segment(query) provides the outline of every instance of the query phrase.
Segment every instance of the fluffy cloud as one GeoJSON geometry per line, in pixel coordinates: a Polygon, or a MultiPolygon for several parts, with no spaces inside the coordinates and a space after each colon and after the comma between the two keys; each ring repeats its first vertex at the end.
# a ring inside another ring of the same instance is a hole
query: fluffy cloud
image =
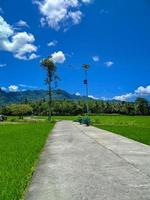
{"type": "Polygon", "coordinates": [[[58,63],[63,64],[65,61],[66,60],[65,55],[62,51],[57,51],[59,52],[53,52],[55,53],[51,54],[52,60],[56,63],[58,63]]]}
{"type": "Polygon", "coordinates": [[[75,94],[76,96],[80,96],[82,95],[78,92],[76,92],[75,94]]]}
{"type": "Polygon", "coordinates": [[[4,39],[5,38],[6,39],[14,34],[12,33],[14,32],[12,27],[0,16],[0,39],[4,39]]]}
{"type": "Polygon", "coordinates": [[[91,3],[91,0],[82,0],[83,3],[91,3]]]}
{"type": "Polygon", "coordinates": [[[99,56],[93,56],[92,58],[94,62],[99,62],[100,59],[99,56]]]}
{"type": "Polygon", "coordinates": [[[10,85],[8,88],[10,92],[17,92],[19,89],[19,87],[15,85],[10,85]]]}
{"type": "Polygon", "coordinates": [[[100,99],[92,95],[88,95],[88,97],[94,99],[95,100],[97,100],[100,99]]]}
{"type": "Polygon", "coordinates": [[[83,14],[82,13],[80,10],[80,6],[83,4],[87,4],[91,2],[91,0],[81,0],[83,1],[75,0],[44,0],[40,1],[38,0],[34,0],[33,2],[38,5],[39,10],[42,15],[41,22],[42,26],[45,26],[43,25],[48,24],[48,26],[56,30],[58,30],[62,27],[65,27],[72,23],[73,24],[79,24],[81,20],[83,14]]]}
{"type": "Polygon", "coordinates": [[[1,90],[3,91],[7,91],[7,88],[5,87],[0,87],[1,90]]]}
{"type": "Polygon", "coordinates": [[[7,87],[1,87],[0,86],[1,90],[5,91],[14,92],[24,91],[29,90],[35,90],[40,89],[36,86],[32,86],[23,84],[19,84],[17,85],[11,85],[7,87]]]}
{"type": "Polygon", "coordinates": [[[40,57],[40,56],[34,53],[32,53],[28,58],[28,60],[32,60],[40,57]]]}
{"type": "Polygon", "coordinates": [[[114,100],[126,101],[135,97],[142,96],[149,96],[150,94],[150,85],[149,85],[145,87],[141,86],[136,89],[133,93],[129,93],[122,95],[113,97],[114,100]]]}
{"type": "Polygon", "coordinates": [[[34,37],[31,33],[23,32],[15,32],[12,26],[10,25],[0,16],[0,50],[8,51],[9,52],[13,53],[14,57],[25,60],[30,60],[36,58],[32,54],[36,52],[37,51],[37,47],[33,44],[35,42],[35,38],[34,37]]]}
{"type": "Polygon", "coordinates": [[[136,89],[138,90],[135,90],[136,95],[137,94],[144,95],[150,95],[150,85],[149,85],[145,87],[141,86],[136,89]]]}
{"type": "Polygon", "coordinates": [[[114,63],[113,61],[106,61],[105,64],[107,67],[110,67],[115,64],[114,63]]]}
{"type": "Polygon", "coordinates": [[[22,20],[19,20],[16,24],[16,26],[21,27],[27,27],[28,29],[29,25],[27,24],[28,23],[22,20]]]}
{"type": "Polygon", "coordinates": [[[57,45],[58,41],[56,40],[54,40],[50,42],[47,44],[50,48],[51,47],[53,46],[53,47],[57,45]]]}
{"type": "Polygon", "coordinates": [[[82,12],[80,11],[76,11],[72,12],[72,11],[68,13],[68,18],[69,16],[72,20],[72,23],[75,24],[79,24],[81,21],[82,16],[82,12]]]}
{"type": "Polygon", "coordinates": [[[129,99],[134,97],[135,95],[131,93],[129,93],[127,94],[113,97],[114,100],[123,101],[127,101],[129,99]]]}

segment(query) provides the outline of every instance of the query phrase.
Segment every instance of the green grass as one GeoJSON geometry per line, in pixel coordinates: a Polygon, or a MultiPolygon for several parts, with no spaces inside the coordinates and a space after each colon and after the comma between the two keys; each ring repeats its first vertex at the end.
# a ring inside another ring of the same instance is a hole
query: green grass
{"type": "MultiPolygon", "coordinates": [[[[52,125],[45,121],[38,122],[38,118],[39,120],[48,118],[43,116],[41,117],[34,117],[37,121],[37,122],[26,122],[26,120],[18,124],[0,124],[0,200],[20,200],[23,196],[31,177],[34,170],[41,151],[44,145],[50,131],[53,127],[53,123],[52,125]]],[[[150,145],[150,116],[125,116],[102,115],[100,116],[91,116],[92,121],[94,126],[113,132],[143,143],[149,145],[150,145]]],[[[79,117],[73,116],[54,116],[52,121],[67,120],[74,120],[79,117]]],[[[9,117],[7,121],[15,120],[13,121],[18,121],[18,118],[14,117],[9,117]]]]}
{"type": "Polygon", "coordinates": [[[129,138],[140,142],[145,144],[150,145],[150,116],[94,116],[92,117],[93,121],[93,125],[99,128],[104,129],[129,138]]]}
{"type": "Polygon", "coordinates": [[[23,124],[7,124],[0,125],[0,200],[20,200],[23,196],[25,190],[28,184],[33,172],[40,153],[44,145],[49,133],[53,126],[54,125],[44,122],[43,123],[23,124]]]}

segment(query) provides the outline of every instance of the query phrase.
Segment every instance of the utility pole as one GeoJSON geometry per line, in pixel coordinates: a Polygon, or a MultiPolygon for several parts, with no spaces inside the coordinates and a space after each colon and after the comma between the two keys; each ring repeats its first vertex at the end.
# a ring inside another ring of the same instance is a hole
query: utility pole
{"type": "Polygon", "coordinates": [[[86,112],[88,116],[89,111],[88,98],[88,70],[90,66],[89,64],[83,64],[83,68],[85,72],[85,78],[84,83],[86,91],[86,99],[87,97],[86,102],[86,112]]]}

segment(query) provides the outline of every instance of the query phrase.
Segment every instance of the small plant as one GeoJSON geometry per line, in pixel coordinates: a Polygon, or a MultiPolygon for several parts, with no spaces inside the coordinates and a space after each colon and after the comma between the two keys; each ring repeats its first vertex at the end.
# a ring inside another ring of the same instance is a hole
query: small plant
{"type": "Polygon", "coordinates": [[[88,126],[92,125],[91,124],[91,119],[88,117],[86,117],[82,119],[82,124],[84,124],[88,126]]]}
{"type": "Polygon", "coordinates": [[[75,121],[75,122],[79,122],[80,124],[84,124],[88,126],[90,126],[92,123],[91,119],[88,117],[81,117],[81,116],[76,120],[75,121]]]}

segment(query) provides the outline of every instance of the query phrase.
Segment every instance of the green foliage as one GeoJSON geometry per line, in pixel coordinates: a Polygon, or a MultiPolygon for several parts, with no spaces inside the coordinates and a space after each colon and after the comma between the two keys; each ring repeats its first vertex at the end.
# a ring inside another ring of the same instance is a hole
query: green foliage
{"type": "MultiPolygon", "coordinates": [[[[138,99],[134,102],[129,102],[111,101],[91,100],[90,99],[88,103],[89,107],[90,115],[108,114],[112,114],[135,115],[149,115],[150,113],[150,106],[147,100],[143,99],[141,99],[142,98],[138,99]]],[[[51,110],[53,116],[71,116],[84,115],[86,112],[86,101],[81,99],[82,100],[67,100],[63,99],[61,100],[53,100],[51,110]]],[[[32,107],[33,111],[33,115],[45,116],[48,115],[48,109],[49,111],[48,103],[46,99],[43,99],[39,101],[33,101],[26,102],[26,105],[30,105],[32,107]]],[[[12,115],[12,114],[9,109],[9,106],[4,106],[0,108],[0,113],[6,115],[12,115]]]]}
{"type": "Polygon", "coordinates": [[[47,57],[47,58],[42,59],[41,64],[46,70],[50,75],[52,78],[53,76],[56,71],[56,66],[53,61],[51,57],[47,57]]]}
{"type": "Polygon", "coordinates": [[[48,101],[48,120],[51,121],[52,109],[52,83],[54,80],[55,82],[57,78],[58,78],[56,74],[56,66],[51,57],[49,57],[44,59],[43,59],[41,63],[41,65],[45,68],[47,72],[47,76],[45,81],[48,86],[48,98],[49,96],[48,101]]]}
{"type": "Polygon", "coordinates": [[[29,181],[31,177],[35,167],[36,162],[42,149],[44,145],[48,135],[53,126],[52,124],[48,123],[38,123],[34,124],[10,124],[0,125],[0,153],[1,151],[0,160],[0,200],[20,200],[29,181]]]}
{"type": "Polygon", "coordinates": [[[32,114],[33,109],[32,108],[30,105],[24,104],[13,104],[7,107],[11,114],[11,115],[16,116],[20,116],[18,117],[23,118],[24,115],[28,115],[32,114]]]}
{"type": "Polygon", "coordinates": [[[137,98],[135,102],[135,112],[140,115],[148,115],[149,113],[149,103],[146,99],[142,98],[137,98]]]}
{"type": "Polygon", "coordinates": [[[78,119],[74,120],[75,122],[79,122],[80,124],[84,124],[88,126],[90,126],[92,123],[91,119],[87,116],[82,117],[80,116],[79,115],[78,119]]]}
{"type": "Polygon", "coordinates": [[[92,125],[91,124],[91,119],[88,117],[84,117],[82,120],[82,124],[84,124],[88,126],[92,125]]]}

